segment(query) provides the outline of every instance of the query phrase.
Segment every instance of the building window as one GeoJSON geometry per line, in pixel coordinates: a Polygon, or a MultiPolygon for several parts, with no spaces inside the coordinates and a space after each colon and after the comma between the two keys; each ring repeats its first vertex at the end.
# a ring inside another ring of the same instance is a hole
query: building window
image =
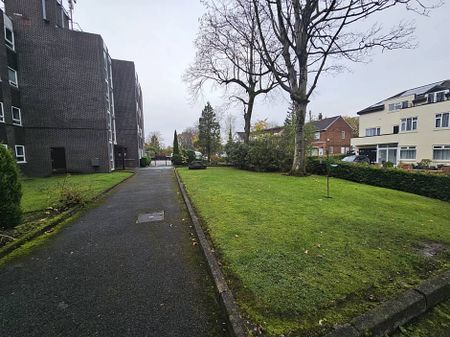
{"type": "Polygon", "coordinates": [[[449,126],[449,121],[450,113],[440,113],[435,115],[435,127],[438,128],[448,128],[449,126]]]}
{"type": "Polygon", "coordinates": [[[21,126],[22,124],[21,116],[21,112],[20,108],[19,108],[12,106],[11,110],[12,112],[12,116],[13,124],[21,126]]]}
{"type": "Polygon", "coordinates": [[[13,50],[15,50],[15,45],[14,32],[10,29],[6,27],[5,27],[4,31],[5,37],[5,42],[6,46],[13,50]]]}
{"type": "Polygon", "coordinates": [[[8,66],[8,72],[10,86],[11,85],[15,87],[18,87],[18,84],[17,71],[9,67],[8,66]]]}
{"type": "Polygon", "coordinates": [[[401,131],[404,132],[413,131],[417,130],[417,124],[418,118],[416,117],[413,117],[409,118],[405,118],[401,120],[401,131]]]}
{"type": "Polygon", "coordinates": [[[314,139],[316,140],[320,140],[320,132],[316,132],[314,135],[314,139]]]}
{"type": "Polygon", "coordinates": [[[388,109],[390,112],[395,111],[402,109],[408,108],[409,107],[409,103],[408,101],[404,101],[402,102],[391,103],[388,105],[388,109]]]}
{"type": "Polygon", "coordinates": [[[447,91],[438,91],[440,92],[431,93],[427,94],[427,101],[428,103],[441,102],[445,100],[446,98],[445,96],[447,91]]]}
{"type": "Polygon", "coordinates": [[[4,109],[3,102],[0,102],[0,122],[4,122],[3,123],[5,122],[4,109]]]}
{"type": "Polygon", "coordinates": [[[380,129],[379,127],[375,128],[367,128],[366,131],[366,137],[379,136],[381,134],[380,129]]]}
{"type": "Polygon", "coordinates": [[[346,137],[346,132],[345,131],[341,131],[341,139],[345,139],[346,137]]]}
{"type": "Polygon", "coordinates": [[[17,162],[18,163],[26,163],[25,148],[23,145],[16,145],[15,148],[15,154],[17,162]]]}
{"type": "Polygon", "coordinates": [[[450,160],[450,145],[440,145],[438,146],[434,146],[433,149],[433,160],[450,160]]]}
{"type": "Polygon", "coordinates": [[[416,146],[402,146],[400,149],[400,159],[403,160],[415,160],[416,158],[416,146]]]}

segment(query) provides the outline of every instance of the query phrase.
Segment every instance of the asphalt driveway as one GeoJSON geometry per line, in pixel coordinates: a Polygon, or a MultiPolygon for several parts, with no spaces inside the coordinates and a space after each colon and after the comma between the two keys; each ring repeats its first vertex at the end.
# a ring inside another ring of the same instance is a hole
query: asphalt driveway
{"type": "Polygon", "coordinates": [[[172,169],[157,168],[142,169],[132,178],[120,186],[98,207],[89,211],[29,255],[15,260],[0,268],[0,337],[103,336],[107,337],[122,336],[226,336],[223,314],[215,298],[213,285],[199,248],[192,240],[193,230],[179,195],[172,169]],[[136,223],[140,214],[144,223],[136,223]],[[158,219],[164,211],[164,220],[158,219]]]}

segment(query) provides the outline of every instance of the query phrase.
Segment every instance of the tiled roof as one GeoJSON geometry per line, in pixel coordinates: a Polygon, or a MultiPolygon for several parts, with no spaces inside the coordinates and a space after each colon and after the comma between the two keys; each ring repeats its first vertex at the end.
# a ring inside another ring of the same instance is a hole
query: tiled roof
{"type": "Polygon", "coordinates": [[[310,122],[317,130],[327,130],[331,124],[333,124],[336,120],[340,118],[342,116],[333,116],[335,117],[331,117],[323,119],[310,122]]]}

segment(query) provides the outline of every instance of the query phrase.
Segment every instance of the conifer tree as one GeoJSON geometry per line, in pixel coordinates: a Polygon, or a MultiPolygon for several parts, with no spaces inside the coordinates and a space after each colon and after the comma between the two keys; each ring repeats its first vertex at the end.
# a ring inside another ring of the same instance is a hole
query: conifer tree
{"type": "Polygon", "coordinates": [[[220,147],[220,126],[217,120],[215,112],[209,102],[208,102],[202,112],[201,116],[199,120],[199,145],[202,151],[202,152],[206,154],[208,158],[208,162],[211,162],[211,155],[215,153],[220,147]]]}

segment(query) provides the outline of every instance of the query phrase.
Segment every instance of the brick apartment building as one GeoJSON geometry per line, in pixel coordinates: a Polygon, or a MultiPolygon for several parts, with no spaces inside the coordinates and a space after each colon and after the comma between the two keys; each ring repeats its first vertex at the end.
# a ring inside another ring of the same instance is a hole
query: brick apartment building
{"type": "Polygon", "coordinates": [[[45,176],[59,172],[110,172],[115,169],[117,148],[127,149],[127,156],[133,160],[123,162],[129,167],[137,167],[143,152],[143,128],[142,95],[132,61],[133,74],[131,83],[121,84],[121,66],[117,67],[119,81],[114,79],[113,63],[105,43],[100,35],[70,30],[70,16],[61,0],[5,0],[5,12],[2,16],[5,35],[5,45],[0,50],[0,70],[2,78],[8,78],[1,85],[3,111],[0,115],[0,142],[12,149],[24,174],[31,176],[45,176]],[[122,129],[124,123],[117,122],[131,119],[135,125],[133,133],[122,129]],[[134,100],[134,107],[123,108],[122,100],[134,100]],[[120,90],[130,90],[135,92],[132,96],[120,90]],[[125,133],[129,136],[117,139],[125,133]]]}
{"type": "Polygon", "coordinates": [[[142,91],[139,82],[134,63],[127,61],[112,59],[113,82],[115,95],[116,129],[116,134],[117,144],[115,152],[116,167],[135,167],[139,166],[139,161],[144,155],[144,134],[143,105],[142,91]]]}

